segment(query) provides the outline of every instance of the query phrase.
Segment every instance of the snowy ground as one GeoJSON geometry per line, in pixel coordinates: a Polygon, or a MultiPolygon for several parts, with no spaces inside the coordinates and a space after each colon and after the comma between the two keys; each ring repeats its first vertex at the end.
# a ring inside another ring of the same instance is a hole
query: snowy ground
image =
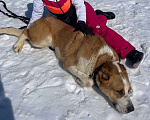
{"type": "MultiPolygon", "coordinates": [[[[135,111],[131,113],[123,115],[115,111],[108,103],[96,87],[90,88],[82,88],[74,82],[73,77],[62,68],[62,64],[56,59],[54,54],[49,48],[39,49],[34,49],[26,42],[22,53],[18,55],[13,52],[12,49],[13,44],[17,41],[17,38],[13,36],[3,35],[0,36],[0,76],[1,74],[0,83],[0,120],[134,120],[150,120],[150,82],[149,78],[150,70],[150,56],[149,54],[150,50],[149,45],[150,47],[150,0],[114,0],[116,1],[108,0],[95,0],[93,3],[93,0],[88,0],[95,9],[101,9],[105,11],[112,11],[116,14],[116,18],[114,20],[108,21],[108,26],[110,27],[120,34],[127,40],[132,44],[139,50],[145,52],[145,58],[143,62],[138,69],[131,69],[127,67],[127,69],[129,76],[134,92],[132,99],[133,103],[135,107],[135,111]]],[[[4,0],[7,4],[8,8],[14,12],[19,15],[23,15],[30,16],[32,7],[32,0],[10,0],[4,0]]],[[[16,27],[20,27],[24,25],[21,21],[9,18],[0,13],[0,27],[7,27],[11,26],[16,27]]],[[[0,4],[0,9],[4,10],[1,3],[0,4]]],[[[123,63],[126,61],[122,61],[123,63]]]]}

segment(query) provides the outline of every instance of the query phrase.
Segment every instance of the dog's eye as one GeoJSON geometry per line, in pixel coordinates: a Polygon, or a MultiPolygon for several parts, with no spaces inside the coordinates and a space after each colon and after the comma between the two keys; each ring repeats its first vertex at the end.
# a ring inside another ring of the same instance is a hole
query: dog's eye
{"type": "Polygon", "coordinates": [[[118,91],[116,91],[116,92],[121,95],[123,94],[123,89],[122,89],[118,91]]]}

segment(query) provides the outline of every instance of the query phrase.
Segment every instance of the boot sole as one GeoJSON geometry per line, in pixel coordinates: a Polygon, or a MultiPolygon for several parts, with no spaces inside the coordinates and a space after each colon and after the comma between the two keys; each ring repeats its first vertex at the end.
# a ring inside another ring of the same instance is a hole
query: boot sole
{"type": "Polygon", "coordinates": [[[144,58],[144,54],[143,53],[142,59],[137,63],[133,64],[133,68],[137,68],[139,65],[139,64],[143,62],[144,58]]]}

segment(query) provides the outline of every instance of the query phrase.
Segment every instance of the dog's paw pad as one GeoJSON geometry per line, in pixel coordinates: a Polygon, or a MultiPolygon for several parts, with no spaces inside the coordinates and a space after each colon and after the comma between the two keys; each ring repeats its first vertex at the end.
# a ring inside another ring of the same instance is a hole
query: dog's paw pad
{"type": "Polygon", "coordinates": [[[22,50],[23,46],[17,44],[16,43],[13,47],[14,52],[19,54],[22,50]]]}

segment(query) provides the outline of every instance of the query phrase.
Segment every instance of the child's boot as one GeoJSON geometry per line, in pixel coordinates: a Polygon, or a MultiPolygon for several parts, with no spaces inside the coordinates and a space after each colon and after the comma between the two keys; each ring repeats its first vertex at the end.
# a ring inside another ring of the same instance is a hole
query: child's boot
{"type": "Polygon", "coordinates": [[[141,62],[143,58],[144,54],[144,53],[138,51],[134,49],[135,50],[130,51],[126,56],[127,59],[131,61],[131,65],[133,68],[137,68],[141,62]]]}
{"type": "Polygon", "coordinates": [[[96,15],[102,15],[106,16],[107,20],[114,19],[115,18],[115,14],[112,12],[104,12],[100,10],[95,10],[96,15]]]}

